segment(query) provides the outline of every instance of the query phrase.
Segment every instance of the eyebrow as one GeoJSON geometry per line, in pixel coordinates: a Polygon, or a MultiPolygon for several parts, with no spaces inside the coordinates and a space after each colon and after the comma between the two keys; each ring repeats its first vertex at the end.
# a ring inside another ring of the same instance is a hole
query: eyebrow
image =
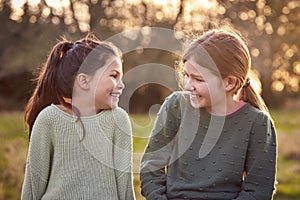
{"type": "MultiPolygon", "coordinates": [[[[203,76],[199,74],[191,73],[188,75],[195,77],[202,78],[203,80],[203,76]]],[[[185,69],[184,72],[184,73],[188,74],[185,69]]]]}
{"type": "Polygon", "coordinates": [[[112,72],[121,73],[119,70],[113,69],[109,72],[112,72]]]}
{"type": "Polygon", "coordinates": [[[121,76],[122,77],[123,76],[123,72],[115,69],[113,69],[109,72],[112,73],[116,73],[116,74],[121,76]]]}

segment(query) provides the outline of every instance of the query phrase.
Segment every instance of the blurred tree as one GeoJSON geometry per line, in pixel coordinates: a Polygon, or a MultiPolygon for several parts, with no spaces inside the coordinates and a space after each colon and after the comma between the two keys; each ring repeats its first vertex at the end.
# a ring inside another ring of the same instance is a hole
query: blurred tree
{"type": "MultiPolygon", "coordinates": [[[[259,75],[263,86],[263,94],[269,105],[281,103],[274,100],[277,96],[281,98],[299,97],[300,77],[300,56],[299,50],[300,40],[299,36],[300,30],[300,0],[277,0],[273,1],[261,0],[230,0],[226,1],[220,0],[136,0],[41,0],[0,0],[0,22],[3,28],[1,35],[0,60],[2,64],[0,68],[0,78],[12,71],[18,71],[22,69],[31,70],[43,61],[45,57],[45,49],[49,50],[49,46],[56,42],[57,35],[65,35],[75,38],[81,36],[86,32],[93,31],[101,39],[105,39],[119,32],[133,28],[148,26],[174,29],[190,36],[194,35],[223,24],[232,24],[248,41],[250,50],[253,60],[254,74],[259,75]]],[[[163,62],[170,63],[175,57],[162,57],[159,52],[152,52],[154,58],[163,62]]],[[[127,59],[125,66],[137,66],[141,61],[137,59],[127,59]]]]}
{"type": "MultiPolygon", "coordinates": [[[[55,44],[58,36],[63,34],[68,36],[69,33],[64,26],[51,23],[32,23],[30,20],[30,15],[24,14],[22,20],[18,21],[11,20],[10,17],[12,12],[11,7],[7,4],[2,4],[1,8],[0,17],[1,30],[0,39],[1,43],[0,48],[0,85],[1,90],[0,97],[0,110],[7,109],[23,109],[24,105],[32,91],[33,87],[31,81],[34,77],[31,71],[35,72],[41,67],[46,58],[51,46],[55,44]]],[[[25,4],[24,9],[28,6],[25,4]]]]}
{"type": "Polygon", "coordinates": [[[300,39],[299,35],[300,31],[300,1],[292,1],[288,0],[278,1],[253,0],[209,1],[179,0],[175,1],[142,1],[136,0],[126,4],[124,0],[104,1],[106,18],[101,20],[101,24],[111,27],[119,31],[132,27],[155,26],[170,28],[183,32],[188,35],[200,33],[208,29],[224,24],[231,24],[241,32],[248,42],[249,47],[253,62],[252,66],[254,70],[252,74],[258,76],[257,80],[260,80],[263,87],[263,93],[268,105],[273,106],[282,105],[284,99],[295,97],[299,99],[300,92],[300,39]]]}
{"type": "Polygon", "coordinates": [[[222,16],[239,29],[244,36],[248,39],[250,50],[253,60],[253,68],[260,73],[262,84],[264,87],[263,94],[269,104],[279,105],[284,97],[299,97],[300,85],[300,36],[300,1],[280,0],[271,1],[259,0],[255,1],[251,0],[245,0],[241,1],[218,1],[225,12],[222,16]]]}
{"type": "Polygon", "coordinates": [[[231,24],[241,32],[248,42],[253,61],[252,65],[254,69],[253,74],[258,76],[263,88],[263,94],[269,106],[277,106],[283,103],[284,98],[295,97],[299,99],[300,91],[300,28],[300,1],[292,1],[288,0],[278,1],[253,0],[207,1],[181,0],[175,1],[145,1],[135,1],[131,4],[125,4],[125,1],[119,0],[114,1],[108,1],[105,11],[109,18],[102,20],[103,24],[113,27],[118,30],[123,30],[129,27],[142,26],[160,26],[177,30],[189,35],[200,33],[208,29],[225,24],[231,24]]]}

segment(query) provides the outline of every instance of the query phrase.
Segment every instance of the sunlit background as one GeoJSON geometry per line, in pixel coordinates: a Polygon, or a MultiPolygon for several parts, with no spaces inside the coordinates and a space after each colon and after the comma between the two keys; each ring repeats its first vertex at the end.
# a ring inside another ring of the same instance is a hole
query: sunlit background
{"type": "MultiPolygon", "coordinates": [[[[129,29],[147,26],[156,26],[174,29],[189,35],[196,35],[210,28],[224,24],[229,24],[237,28],[248,41],[251,54],[253,58],[253,67],[259,77],[263,77],[264,94],[268,95],[281,93],[290,96],[298,96],[299,92],[300,58],[299,60],[300,8],[300,1],[290,1],[286,0],[282,1],[248,0],[238,1],[232,0],[228,1],[206,0],[106,0],[99,1],[95,0],[86,1],[58,0],[16,0],[6,1],[2,0],[0,3],[0,11],[9,10],[8,16],[10,20],[20,24],[26,24],[27,28],[31,24],[51,24],[65,34],[77,36],[86,32],[93,31],[98,35],[105,26],[112,34],[129,29]]],[[[21,66],[2,66],[1,75],[12,70],[21,66]]],[[[5,55],[0,55],[2,60],[6,58],[5,55]]],[[[22,66],[26,68],[31,68],[34,66],[22,66]]],[[[31,30],[23,30],[24,34],[31,30]]],[[[2,16],[2,21],[7,19],[2,16]]]]}
{"type": "MultiPolygon", "coordinates": [[[[0,199],[18,199],[23,177],[23,166],[26,158],[27,140],[22,122],[24,106],[32,92],[33,86],[31,80],[35,78],[38,70],[46,60],[49,51],[61,36],[74,40],[85,36],[87,32],[92,32],[103,41],[123,31],[141,28],[141,34],[146,36],[144,41],[149,42],[146,37],[149,33],[149,27],[159,27],[169,29],[192,38],[210,29],[225,26],[230,26],[238,30],[247,42],[252,58],[252,82],[261,92],[274,117],[278,131],[279,149],[278,194],[274,200],[300,200],[300,141],[299,137],[300,95],[300,0],[154,0],[0,0],[0,120],[0,141],[4,145],[0,145],[0,199]]],[[[157,84],[146,84],[136,89],[130,100],[129,114],[133,115],[132,119],[143,121],[146,114],[157,105],[162,103],[165,98],[171,91],[167,88],[157,84]]],[[[158,63],[173,68],[178,60],[178,55],[162,51],[140,47],[123,55],[124,73],[138,66],[148,63],[158,63]]],[[[135,138],[135,151],[142,152],[146,141],[135,138]]],[[[145,130],[134,128],[135,134],[144,134],[145,130]]],[[[138,179],[135,180],[136,191],[140,200],[138,179]]],[[[137,36],[128,34],[128,39],[133,39],[137,36]]]]}

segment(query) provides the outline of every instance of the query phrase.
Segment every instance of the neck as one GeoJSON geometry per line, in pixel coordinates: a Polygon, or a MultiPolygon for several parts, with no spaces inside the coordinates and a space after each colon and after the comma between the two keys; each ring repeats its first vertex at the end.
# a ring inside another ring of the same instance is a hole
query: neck
{"type": "Polygon", "coordinates": [[[233,112],[237,109],[240,104],[240,101],[236,100],[235,99],[231,97],[227,97],[225,102],[224,100],[219,103],[215,103],[215,106],[207,108],[206,110],[210,113],[216,115],[220,116],[224,116],[229,114],[233,112]]]}
{"type": "Polygon", "coordinates": [[[94,103],[89,100],[93,98],[91,98],[81,96],[83,97],[78,98],[74,97],[72,103],[73,106],[77,108],[80,113],[80,116],[91,116],[97,114],[97,111],[95,110],[94,103]]]}
{"type": "Polygon", "coordinates": [[[94,107],[92,106],[88,106],[88,104],[77,104],[75,105],[74,103],[74,105],[80,112],[80,116],[91,116],[97,114],[97,112],[96,112],[94,107]]]}

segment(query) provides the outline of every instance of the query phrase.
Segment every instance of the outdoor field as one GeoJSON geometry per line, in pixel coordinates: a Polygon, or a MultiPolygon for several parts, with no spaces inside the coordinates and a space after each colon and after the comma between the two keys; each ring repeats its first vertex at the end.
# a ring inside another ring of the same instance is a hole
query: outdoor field
{"type": "MultiPolygon", "coordinates": [[[[23,178],[24,169],[26,158],[28,142],[23,123],[23,113],[19,112],[4,112],[0,114],[0,139],[1,143],[0,148],[0,200],[17,200],[20,198],[20,194],[23,178]]],[[[300,197],[300,139],[299,135],[300,125],[300,111],[276,110],[271,111],[277,129],[278,145],[278,157],[277,178],[278,182],[277,186],[277,190],[274,200],[298,200],[300,197]]],[[[135,115],[131,117],[133,124],[134,144],[134,171],[138,170],[140,157],[147,142],[147,135],[149,135],[153,123],[154,117],[149,117],[145,115],[135,115]]],[[[138,173],[135,173],[134,183],[137,200],[145,199],[140,195],[140,189],[138,173]]]]}
{"type": "MultiPolygon", "coordinates": [[[[216,94],[216,101],[213,97],[202,107],[213,108],[215,102],[225,102],[218,97],[224,92],[217,84],[215,77],[221,78],[226,84],[226,110],[230,111],[235,99],[250,102],[258,98],[251,95],[253,89],[261,95],[269,109],[277,131],[278,147],[276,189],[274,200],[300,200],[300,8],[300,0],[148,0],[0,0],[0,21],[1,27],[0,44],[0,200],[19,200],[21,192],[29,142],[24,123],[24,112],[31,108],[39,110],[39,105],[52,103],[64,105],[71,102],[82,115],[86,110],[93,115],[100,110],[111,108],[107,104],[109,98],[129,113],[133,130],[133,159],[134,187],[137,200],[144,200],[140,192],[139,169],[141,159],[155,120],[158,109],[172,92],[183,90],[191,92],[193,98],[198,96],[208,100],[208,94],[212,97],[216,94]],[[83,87],[79,85],[82,76],[88,82],[82,81],[83,87]],[[102,101],[107,103],[102,108],[102,101]],[[96,110],[88,110],[94,106],[96,110]]],[[[266,169],[263,164],[259,167],[266,169]]],[[[267,163],[272,163],[272,158],[267,163]]]]}

